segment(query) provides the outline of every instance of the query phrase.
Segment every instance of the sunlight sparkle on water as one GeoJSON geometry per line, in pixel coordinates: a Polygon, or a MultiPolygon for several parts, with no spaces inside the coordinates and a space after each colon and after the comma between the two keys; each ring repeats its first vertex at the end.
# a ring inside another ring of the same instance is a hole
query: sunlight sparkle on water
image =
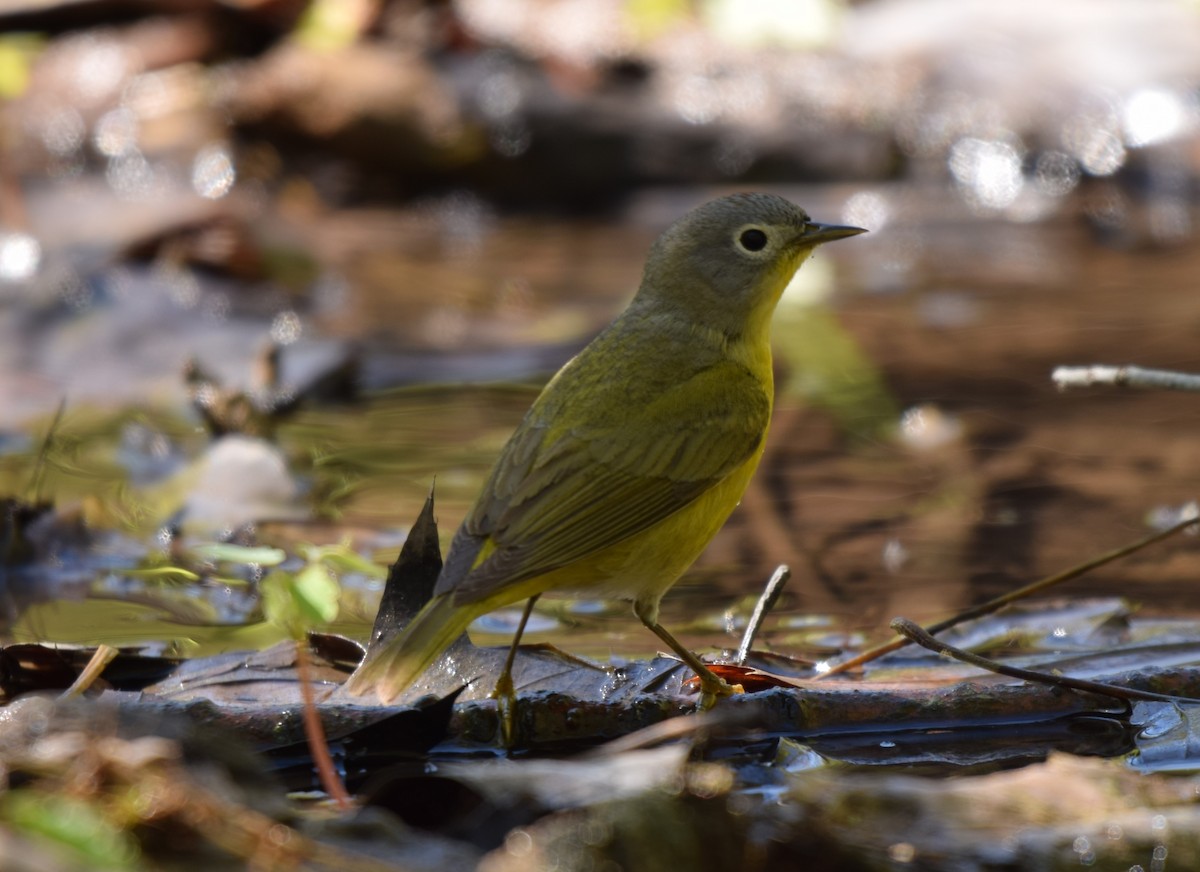
{"type": "Polygon", "coordinates": [[[1046,194],[1059,197],[1064,196],[1077,187],[1081,174],[1077,161],[1070,155],[1064,152],[1054,150],[1045,152],[1038,157],[1035,169],[1035,181],[1039,189],[1046,194]]]}
{"type": "Polygon", "coordinates": [[[111,97],[119,88],[131,71],[141,66],[141,60],[136,53],[126,49],[115,40],[102,39],[89,35],[79,40],[76,44],[79,48],[78,60],[73,73],[72,89],[77,98],[87,103],[96,104],[111,97]]]}
{"type": "Polygon", "coordinates": [[[116,158],[136,151],[138,145],[139,123],[133,112],[124,107],[119,107],[106,113],[97,121],[92,138],[92,143],[97,151],[107,157],[116,158]]]}
{"type": "Polygon", "coordinates": [[[193,188],[199,195],[208,199],[219,199],[228,194],[236,180],[236,171],[230,152],[222,145],[211,145],[199,150],[193,163],[191,180],[193,188]]]}
{"type": "Polygon", "coordinates": [[[148,199],[162,188],[163,180],[154,166],[139,151],[133,150],[109,160],[105,175],[106,180],[112,189],[123,198],[131,200],[139,200],[148,199]]]}
{"type": "Polygon", "coordinates": [[[1117,136],[1107,131],[1096,131],[1095,134],[1086,139],[1079,148],[1078,157],[1083,168],[1094,176],[1110,176],[1123,166],[1127,158],[1126,149],[1117,136]]]}
{"type": "Polygon", "coordinates": [[[966,137],[952,145],[949,157],[949,169],[971,205],[988,209],[1001,209],[1013,203],[1022,189],[1024,182],[1021,169],[1021,156],[1016,148],[1006,142],[966,137]]]}
{"type": "Polygon", "coordinates": [[[26,280],[35,274],[41,262],[42,250],[39,242],[33,236],[23,233],[0,233],[0,281],[16,282],[26,280]]]}
{"type": "Polygon", "coordinates": [[[287,310],[276,314],[270,329],[271,338],[280,345],[292,344],[299,339],[303,331],[303,326],[299,315],[294,310],[287,310]]]}
{"type": "Polygon", "coordinates": [[[889,538],[882,549],[881,562],[887,572],[895,574],[901,571],[907,563],[910,555],[908,549],[897,538],[889,538]]]}
{"type": "MultiPolygon", "coordinates": [[[[1163,530],[1190,519],[1200,518],[1200,505],[1195,501],[1190,501],[1179,506],[1157,506],[1148,511],[1145,518],[1145,524],[1155,530],[1163,530]]],[[[1185,531],[1191,535],[1195,535],[1197,527],[1190,527],[1185,531]]]]}
{"type": "Polygon", "coordinates": [[[842,211],[842,220],[849,225],[862,227],[875,232],[886,226],[890,219],[892,210],[888,198],[876,192],[862,191],[851,196],[847,201],[842,211]]]}
{"type": "Polygon", "coordinates": [[[68,157],[75,154],[81,147],[86,137],[86,128],[80,113],[73,108],[64,107],[46,111],[36,118],[38,134],[44,147],[52,154],[61,157],[68,157]]]}
{"type": "Polygon", "coordinates": [[[1144,146],[1166,141],[1181,132],[1186,124],[1187,114],[1180,98],[1170,91],[1154,88],[1147,88],[1134,93],[1123,106],[1122,117],[1126,140],[1131,146],[1144,146]]]}
{"type": "Polygon", "coordinates": [[[902,413],[899,423],[899,434],[903,443],[909,448],[920,451],[926,451],[940,449],[957,440],[962,435],[962,424],[958,418],[930,403],[910,407],[902,413]]]}
{"type": "Polygon", "coordinates": [[[1090,840],[1085,836],[1079,836],[1074,841],[1072,847],[1074,851],[1078,856],[1081,865],[1090,865],[1095,862],[1095,854],[1091,846],[1090,840]]]}

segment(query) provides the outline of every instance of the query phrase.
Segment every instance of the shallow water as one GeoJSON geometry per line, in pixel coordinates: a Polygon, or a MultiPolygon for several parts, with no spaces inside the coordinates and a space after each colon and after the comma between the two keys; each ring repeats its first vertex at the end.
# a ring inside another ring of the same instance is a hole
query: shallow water
{"type": "MultiPolygon", "coordinates": [[[[1200,261],[1195,245],[1153,249],[1103,244],[1067,204],[1046,221],[1022,224],[979,217],[939,188],[840,188],[783,190],[826,220],[843,220],[846,204],[867,194],[892,217],[865,236],[821,250],[781,305],[775,332],[778,402],[763,466],[740,508],[703,558],[664,601],[664,621],[699,649],[734,646],[755,598],[774,566],[787,562],[795,574],[760,644],[819,657],[860,634],[881,635],[894,614],[927,621],[1146,534],[1148,516],[1193,499],[1199,490],[1193,430],[1198,413],[1190,397],[1101,390],[1058,395],[1047,376],[1058,364],[1104,362],[1185,368],[1197,366],[1194,339],[1200,311],[1193,285],[1200,261]]],[[[277,441],[303,486],[299,504],[314,519],[260,524],[267,542],[334,542],[346,535],[386,564],[435,480],[443,541],[448,541],[494,457],[546,376],[628,299],[645,249],[663,223],[711,191],[647,195],[612,222],[486,216],[477,226],[442,218],[449,237],[403,215],[342,215],[307,230],[326,247],[317,252],[351,277],[341,307],[305,317],[312,332],[360,337],[368,383],[408,385],[372,391],[353,406],[313,405],[280,427],[277,441]]],[[[62,430],[71,460],[52,463],[43,485],[63,505],[81,505],[88,526],[123,530],[114,550],[131,561],[182,498],[161,485],[203,451],[204,439],[180,408],[181,389],[174,400],[116,412],[88,412],[101,396],[74,397],[62,430]]],[[[1194,538],[1183,538],[1096,573],[1062,594],[1119,594],[1153,613],[1193,613],[1194,538]]],[[[548,601],[531,637],[595,657],[643,655],[657,647],[622,604],[548,601]]],[[[20,493],[43,425],[6,443],[6,488],[20,493]]],[[[130,594],[80,552],[71,593],[130,594]]],[[[376,585],[351,578],[345,630],[365,632],[376,585]]],[[[217,620],[250,616],[244,591],[205,591],[217,620]]],[[[481,639],[501,641],[510,628],[501,614],[479,626],[481,639]]],[[[109,310],[99,303],[78,317],[102,331],[109,310]]],[[[154,637],[155,617],[138,615],[138,640],[154,637]]],[[[176,341],[183,349],[210,333],[189,334],[181,317],[176,341]]],[[[55,620],[45,614],[31,624],[53,637],[55,620]]],[[[122,356],[123,392],[138,389],[122,356]]],[[[200,650],[227,644],[197,631],[200,650]]],[[[101,355],[90,362],[92,379],[109,364],[101,355]]],[[[171,375],[157,368],[145,377],[160,386],[171,375]]],[[[121,635],[94,624],[95,641],[121,635]]],[[[179,626],[167,624],[162,638],[178,638],[179,626]]]]}

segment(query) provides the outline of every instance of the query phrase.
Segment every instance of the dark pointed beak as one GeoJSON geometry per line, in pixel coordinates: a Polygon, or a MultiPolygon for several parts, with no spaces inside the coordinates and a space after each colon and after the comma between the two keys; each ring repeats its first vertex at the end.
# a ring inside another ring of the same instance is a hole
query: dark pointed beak
{"type": "Polygon", "coordinates": [[[809,222],[801,239],[805,245],[817,245],[849,237],[867,232],[864,228],[840,225],[825,224],[809,222]]]}

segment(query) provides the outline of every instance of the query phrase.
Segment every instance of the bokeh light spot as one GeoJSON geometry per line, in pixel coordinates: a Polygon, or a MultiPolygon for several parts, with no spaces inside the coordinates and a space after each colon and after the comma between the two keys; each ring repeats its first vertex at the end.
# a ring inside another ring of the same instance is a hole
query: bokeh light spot
{"type": "Polygon", "coordinates": [[[136,151],[138,144],[138,122],[133,112],[126,108],[119,107],[104,114],[96,124],[92,139],[93,145],[99,153],[112,158],[119,157],[136,151]]]}
{"type": "Polygon", "coordinates": [[[219,199],[225,196],[232,188],[237,176],[232,157],[224,145],[211,145],[201,150],[194,159],[191,178],[193,188],[199,195],[208,199],[219,199]]]}
{"type": "Polygon", "coordinates": [[[1047,151],[1039,156],[1035,168],[1035,179],[1038,189],[1045,194],[1058,197],[1064,196],[1077,187],[1081,174],[1077,161],[1067,153],[1059,151],[1047,151]]]}
{"type": "Polygon", "coordinates": [[[1184,107],[1178,96],[1171,92],[1163,89],[1150,88],[1141,90],[1132,95],[1123,107],[1122,118],[1126,141],[1132,146],[1145,146],[1165,141],[1177,135],[1185,126],[1186,114],[1184,107]]]}
{"type": "Polygon", "coordinates": [[[37,119],[37,135],[48,152],[58,157],[69,157],[75,154],[83,144],[86,134],[86,128],[80,113],[73,108],[65,107],[49,111],[37,119]]]}
{"type": "Polygon", "coordinates": [[[875,233],[887,225],[891,216],[891,206],[887,197],[876,192],[862,191],[851,196],[847,201],[842,211],[842,220],[847,224],[864,228],[875,233]]]}
{"type": "Polygon", "coordinates": [[[302,322],[296,311],[288,310],[278,313],[274,319],[270,331],[270,335],[273,341],[280,345],[292,344],[299,339],[302,333],[302,322]]]}
{"type": "Polygon", "coordinates": [[[39,241],[32,236],[24,233],[0,233],[0,281],[14,282],[26,280],[35,274],[41,262],[42,250],[39,241]]]}
{"type": "Polygon", "coordinates": [[[1021,156],[1015,148],[1006,142],[966,137],[957,141],[950,150],[949,161],[950,171],[971,204],[989,209],[1001,209],[1012,204],[1022,189],[1021,156]]]}

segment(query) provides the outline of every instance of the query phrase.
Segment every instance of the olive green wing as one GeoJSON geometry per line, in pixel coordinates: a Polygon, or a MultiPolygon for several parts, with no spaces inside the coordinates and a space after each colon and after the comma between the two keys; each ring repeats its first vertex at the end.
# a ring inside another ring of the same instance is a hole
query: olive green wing
{"type": "Polygon", "coordinates": [[[762,442],[772,407],[765,387],[745,367],[726,361],[703,370],[624,415],[555,433],[552,424],[527,420],[504,449],[483,496],[455,539],[436,593],[454,593],[456,603],[465,604],[485,599],[502,588],[549,572],[585,558],[649,528],[683,508],[750,459],[762,442]]]}

